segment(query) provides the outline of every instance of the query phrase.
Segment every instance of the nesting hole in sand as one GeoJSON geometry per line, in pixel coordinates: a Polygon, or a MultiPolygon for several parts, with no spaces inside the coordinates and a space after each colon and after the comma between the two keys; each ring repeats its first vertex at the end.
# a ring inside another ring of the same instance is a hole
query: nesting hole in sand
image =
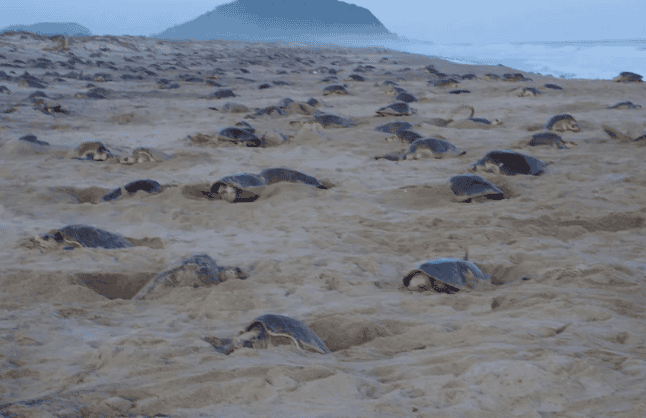
{"type": "Polygon", "coordinates": [[[76,284],[82,285],[109,299],[130,299],[136,295],[156,274],[156,272],[143,273],[78,273],[73,276],[76,284]]]}

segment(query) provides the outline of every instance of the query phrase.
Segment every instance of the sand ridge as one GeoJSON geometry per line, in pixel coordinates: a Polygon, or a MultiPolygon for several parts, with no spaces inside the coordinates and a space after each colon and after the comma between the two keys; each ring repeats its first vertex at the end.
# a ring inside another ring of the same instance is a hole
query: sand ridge
{"type": "Polygon", "coordinates": [[[609,80],[563,80],[524,72],[531,81],[510,81],[518,71],[500,66],[470,66],[390,50],[228,41],[172,41],[123,36],[70,37],[67,51],[52,49],[60,41],[23,32],[0,35],[0,82],[8,91],[0,92],[0,250],[3,262],[0,271],[0,411],[7,416],[243,416],[251,415],[477,417],[514,416],[644,416],[646,371],[644,255],[646,146],[636,139],[646,130],[645,108],[607,108],[625,101],[644,106],[645,83],[620,83],[609,80]],[[240,349],[227,356],[215,351],[209,338],[232,338],[258,314],[283,314],[304,322],[334,353],[326,355],[307,353],[287,345],[264,350],[240,349]],[[505,199],[459,204],[448,185],[451,176],[471,173],[468,168],[490,151],[510,148],[546,162],[546,172],[538,176],[477,172],[504,192],[505,199]],[[467,249],[471,261],[492,278],[491,287],[448,294],[406,291],[401,284],[405,274],[429,259],[462,257],[467,249]],[[249,277],[208,286],[178,287],[154,300],[130,300],[158,273],[195,254],[208,254],[220,265],[239,267],[249,277]],[[159,239],[163,246],[42,252],[19,245],[23,240],[69,224],[89,224],[136,240],[159,239]],[[286,167],[335,184],[327,189],[285,182],[268,185],[254,202],[232,203],[205,194],[218,179],[238,173],[259,173],[271,167],[286,167]],[[374,157],[408,149],[408,140],[374,128],[392,121],[406,121],[423,137],[442,137],[467,154],[453,157],[390,161],[374,157]],[[100,141],[116,155],[129,156],[138,148],[153,148],[171,157],[164,161],[130,164],[72,159],[81,142],[100,141]],[[527,146],[533,135],[544,131],[548,119],[570,113],[581,130],[557,132],[572,147],[527,146]],[[221,130],[246,121],[258,138],[278,131],[285,139],[258,147],[218,140],[221,130]],[[100,201],[105,193],[139,179],[153,179],[165,187],[160,193],[139,192],[108,202],[100,201]],[[395,102],[397,92],[386,79],[415,97],[411,116],[377,116],[377,110],[395,102]],[[315,115],[278,105],[286,97],[329,115],[350,119],[353,127],[324,126],[315,115]],[[496,125],[470,121],[468,113],[441,127],[437,123],[459,106],[473,106],[474,117],[503,122],[496,125]],[[348,95],[323,95],[328,85],[344,85],[348,95]],[[212,93],[229,88],[236,97],[212,98],[212,93]],[[438,86],[428,82],[452,78],[458,86],[438,86]],[[250,112],[230,112],[229,101],[246,107],[250,112]],[[542,94],[522,96],[526,87],[538,88],[542,94]],[[195,144],[198,134],[208,136],[209,144],[195,144]],[[48,146],[20,139],[31,134],[48,146]],[[273,106],[269,114],[246,117],[273,106]],[[555,83],[562,91],[543,87],[555,83]]]}

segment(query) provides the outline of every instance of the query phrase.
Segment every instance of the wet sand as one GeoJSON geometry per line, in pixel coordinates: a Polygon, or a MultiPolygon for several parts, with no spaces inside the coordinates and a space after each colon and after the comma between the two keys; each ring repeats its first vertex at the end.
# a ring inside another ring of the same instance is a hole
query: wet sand
{"type": "Polygon", "coordinates": [[[526,81],[505,81],[502,76],[520,71],[500,66],[469,66],[390,50],[216,41],[166,41],[129,36],[70,38],[67,52],[49,38],[12,32],[0,36],[0,90],[0,412],[7,417],[93,416],[116,417],[278,416],[311,417],[638,417],[646,415],[645,249],[646,138],[636,142],[646,127],[646,108],[606,109],[624,100],[646,107],[645,83],[620,83],[609,80],[563,80],[525,72],[526,81]],[[287,344],[265,349],[241,348],[226,356],[213,348],[214,338],[233,338],[256,317],[269,312],[302,320],[333,353],[317,355],[287,344]],[[503,190],[503,199],[461,204],[448,186],[451,176],[471,173],[470,166],[489,152],[505,148],[538,158],[548,166],[541,176],[476,173],[503,190]],[[401,279],[421,263],[439,258],[462,258],[468,249],[469,259],[491,278],[491,285],[450,294],[406,290],[401,279]],[[177,286],[154,300],[131,299],[157,274],[196,254],[207,254],[222,266],[238,267],[247,277],[207,286],[177,286]],[[229,203],[208,192],[217,179],[240,173],[258,173],[273,166],[294,169],[334,186],[326,189],[281,181],[263,188],[254,202],[229,203]],[[71,224],[89,224],[144,243],[130,248],[41,251],[24,245],[25,240],[71,224]],[[458,156],[391,161],[374,157],[408,150],[409,141],[374,129],[392,121],[406,121],[423,137],[441,137],[467,153],[458,156]],[[170,157],[162,161],[128,164],[74,159],[74,149],[88,141],[101,141],[116,157],[128,157],[139,147],[152,148],[170,157]],[[570,148],[526,145],[557,114],[571,114],[580,130],[556,132],[570,148]],[[160,194],[140,192],[103,202],[102,195],[138,179],[153,179],[165,187],[160,194]],[[414,97],[410,116],[378,116],[376,111],[395,102],[398,94],[388,80],[414,97]],[[243,121],[252,126],[263,147],[223,139],[218,133],[243,121]],[[324,126],[314,117],[325,113],[352,120],[350,127],[324,126]],[[465,112],[449,117],[461,105],[473,107],[475,116],[498,124],[474,123],[465,112]],[[324,95],[324,87],[344,84],[347,95],[324,95]],[[279,107],[286,96],[303,105],[314,97],[316,105],[279,107]],[[236,96],[217,99],[211,93],[228,88],[236,96]],[[525,87],[536,87],[542,95],[519,97],[525,87]],[[442,88],[436,81],[451,78],[458,82],[442,88]],[[49,145],[20,140],[30,134],[49,145]]]}

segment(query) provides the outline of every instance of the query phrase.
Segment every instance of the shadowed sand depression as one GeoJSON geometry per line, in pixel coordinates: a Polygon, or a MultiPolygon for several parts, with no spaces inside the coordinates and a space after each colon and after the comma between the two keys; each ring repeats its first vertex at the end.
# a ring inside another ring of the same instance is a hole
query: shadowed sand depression
{"type": "Polygon", "coordinates": [[[0,411],[7,416],[352,416],[489,417],[644,416],[646,375],[644,252],[646,86],[630,73],[613,80],[561,80],[498,66],[469,66],[389,50],[219,41],[169,41],[123,36],[53,38],[23,33],[0,35],[0,304],[0,411]],[[454,293],[407,290],[402,280],[425,261],[462,258],[468,248],[469,258],[491,282],[454,293]],[[271,337],[287,344],[264,349],[247,335],[265,314],[289,316],[306,326],[300,335],[319,351],[299,349],[292,336],[278,333],[271,337]],[[118,248],[89,247],[68,235],[51,251],[32,240],[70,225],[89,225],[121,236],[131,244],[118,248]],[[279,166],[307,175],[263,178],[252,199],[223,198],[218,180],[245,173],[257,176],[279,166]],[[468,195],[453,186],[464,176],[478,176],[491,186],[468,195]],[[210,267],[210,280],[194,281],[193,276],[210,267]],[[144,288],[155,297],[135,297],[144,288]]]}

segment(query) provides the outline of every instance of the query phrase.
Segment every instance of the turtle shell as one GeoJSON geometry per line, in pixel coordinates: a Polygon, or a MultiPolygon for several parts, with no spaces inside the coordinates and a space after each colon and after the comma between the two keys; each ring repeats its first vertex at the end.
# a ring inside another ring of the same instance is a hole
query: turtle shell
{"type": "Polygon", "coordinates": [[[90,248],[104,248],[109,249],[128,248],[133,246],[124,236],[87,225],[77,224],[73,225],[69,225],[58,230],[50,231],[49,233],[42,236],[42,240],[47,240],[52,239],[59,243],[76,243],[83,247],[90,248]]]}
{"type": "Polygon", "coordinates": [[[267,185],[279,182],[290,182],[295,183],[295,182],[307,184],[321,189],[325,189],[327,188],[315,178],[295,170],[284,168],[271,168],[263,171],[259,174],[266,180],[267,185]]]}
{"type": "Polygon", "coordinates": [[[452,78],[442,78],[444,79],[433,80],[429,80],[428,83],[429,86],[438,87],[456,87],[459,83],[458,81],[452,78]]]}
{"type": "Polygon", "coordinates": [[[195,287],[211,285],[221,283],[220,274],[221,269],[217,264],[213,258],[206,254],[199,254],[183,260],[175,267],[157,274],[148,284],[141,289],[133,299],[137,300],[148,299],[153,294],[158,297],[164,295],[170,288],[191,286],[195,287]]]}
{"type": "Polygon", "coordinates": [[[259,147],[261,144],[261,140],[253,133],[247,129],[236,127],[229,127],[220,131],[218,135],[218,140],[223,141],[230,142],[236,144],[243,144],[249,147],[259,147]]]}
{"type": "Polygon", "coordinates": [[[548,120],[545,126],[545,129],[549,130],[562,132],[567,131],[579,132],[580,128],[577,124],[575,119],[571,115],[567,114],[560,114],[552,117],[548,120]]]}
{"type": "Polygon", "coordinates": [[[245,173],[223,177],[212,185],[211,190],[211,194],[218,194],[218,191],[221,186],[233,186],[236,190],[236,198],[232,201],[251,201],[255,200],[260,192],[267,184],[264,178],[258,175],[245,173]]]}
{"type": "MultiPolygon", "coordinates": [[[[137,180],[126,184],[123,188],[130,194],[136,193],[138,191],[144,191],[148,193],[159,193],[163,191],[163,187],[157,181],[150,179],[143,180],[137,180]]],[[[122,196],[122,192],[121,188],[118,188],[104,195],[102,198],[103,201],[109,201],[117,199],[122,196]]]]}
{"type": "Polygon", "coordinates": [[[108,148],[107,149],[103,143],[97,141],[95,142],[85,142],[80,145],[75,151],[78,159],[90,160],[99,161],[105,161],[111,158],[115,158],[108,148]]]}
{"type": "Polygon", "coordinates": [[[381,132],[395,134],[401,130],[408,129],[414,126],[408,122],[402,121],[394,121],[383,125],[381,125],[375,128],[376,131],[381,132]]]}
{"type": "Polygon", "coordinates": [[[331,353],[322,340],[303,323],[293,318],[281,315],[273,314],[265,314],[257,317],[245,329],[245,333],[257,329],[260,331],[253,339],[259,341],[270,339],[276,343],[280,343],[279,339],[287,337],[289,341],[304,350],[323,354],[327,354],[331,353]]]}
{"type": "Polygon", "coordinates": [[[424,136],[412,130],[408,129],[401,129],[395,133],[398,138],[403,142],[407,142],[411,144],[417,140],[424,139],[424,136]]]}
{"type": "Polygon", "coordinates": [[[331,86],[326,86],[323,90],[323,94],[324,96],[337,94],[335,95],[345,95],[349,94],[345,87],[341,85],[329,85],[331,86]]]}
{"type": "Polygon", "coordinates": [[[149,148],[138,148],[133,151],[133,155],[122,160],[123,163],[148,162],[161,162],[169,159],[170,156],[160,151],[149,148]]]}
{"type": "Polygon", "coordinates": [[[467,152],[462,150],[461,150],[451,143],[445,140],[436,138],[417,139],[412,143],[407,152],[406,155],[414,155],[421,150],[430,150],[432,153],[434,158],[443,158],[446,154],[463,155],[467,152]]]}
{"type": "Polygon", "coordinates": [[[552,146],[559,149],[566,149],[568,148],[565,144],[564,140],[558,135],[554,133],[550,132],[543,132],[532,135],[532,140],[527,144],[530,146],[541,146],[543,145],[552,146]]]}
{"type": "Polygon", "coordinates": [[[390,105],[381,108],[376,111],[377,114],[381,116],[409,116],[416,112],[406,103],[402,102],[397,102],[390,105]]]}
{"type": "Polygon", "coordinates": [[[612,106],[608,106],[607,109],[638,109],[642,107],[643,106],[634,104],[630,101],[623,101],[625,102],[620,102],[612,106]]]}
{"type": "Polygon", "coordinates": [[[486,171],[499,172],[508,175],[513,175],[522,174],[539,176],[544,173],[547,167],[544,162],[536,158],[513,151],[505,150],[497,150],[486,153],[486,156],[472,165],[471,169],[474,171],[481,169],[486,171]]]}
{"type": "Polygon", "coordinates": [[[345,127],[343,128],[351,127],[357,125],[350,119],[335,115],[329,114],[317,114],[313,116],[315,121],[319,123],[324,127],[345,127]]]}
{"type": "Polygon", "coordinates": [[[396,96],[395,100],[407,103],[417,102],[418,100],[415,96],[405,91],[402,91],[396,96]]]}
{"type": "Polygon", "coordinates": [[[504,197],[504,193],[496,186],[479,176],[475,175],[457,175],[450,178],[450,186],[453,193],[460,198],[461,201],[465,203],[471,203],[472,201],[497,200],[502,200],[504,197]]]}
{"type": "Polygon", "coordinates": [[[416,290],[434,290],[441,293],[454,293],[467,288],[472,289],[477,286],[478,281],[490,282],[490,276],[486,275],[473,263],[467,260],[447,258],[442,258],[421,264],[418,268],[410,271],[406,275],[403,279],[403,283],[407,288],[411,288],[411,281],[417,273],[421,273],[429,279],[428,286],[419,288],[416,290]]]}

